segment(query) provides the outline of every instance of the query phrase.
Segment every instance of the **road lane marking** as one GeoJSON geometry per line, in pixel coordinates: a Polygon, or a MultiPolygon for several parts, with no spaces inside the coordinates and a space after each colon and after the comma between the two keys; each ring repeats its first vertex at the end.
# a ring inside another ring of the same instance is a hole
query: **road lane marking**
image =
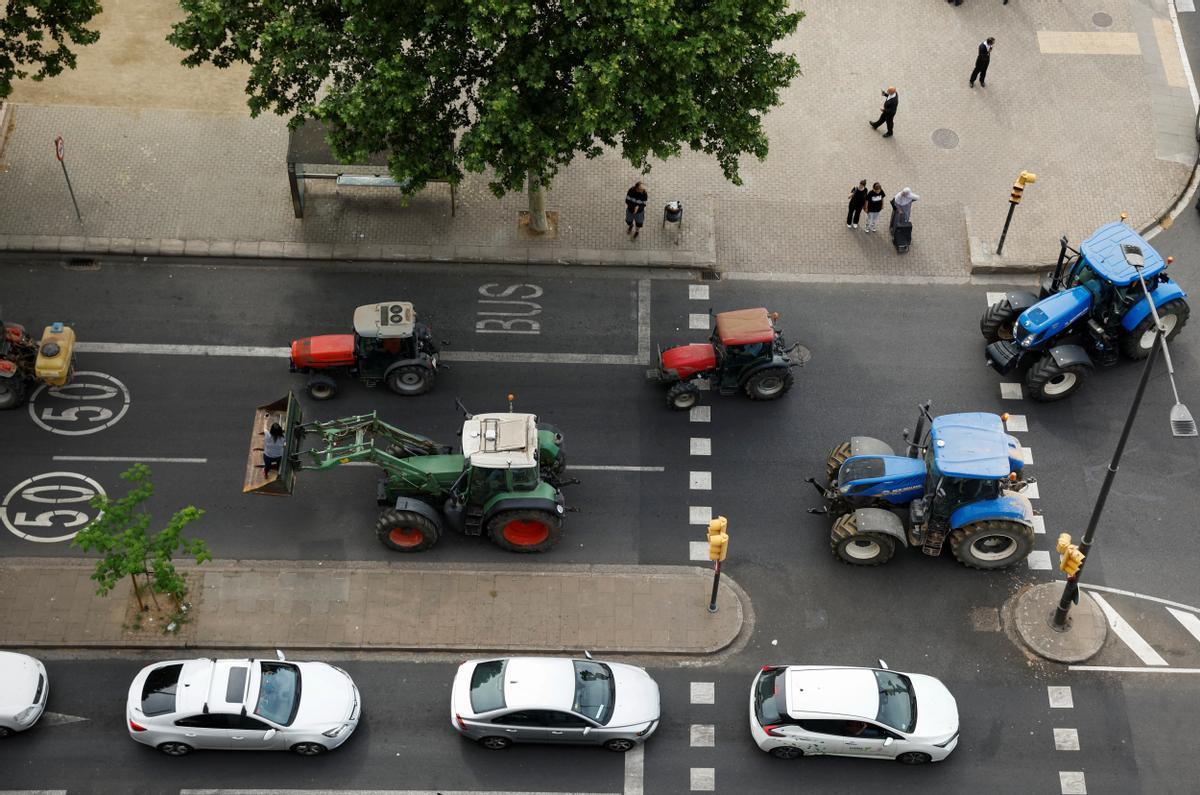
{"type": "Polygon", "coordinates": [[[1005,424],[1007,431],[1011,433],[1016,432],[1028,432],[1027,419],[1025,415],[1013,414],[1009,414],[1005,424]]]}
{"type": "Polygon", "coordinates": [[[688,290],[690,300],[709,300],[709,285],[689,285],[688,290]]]}
{"type": "Polygon", "coordinates": [[[712,477],[711,472],[705,471],[691,471],[689,474],[689,488],[692,490],[712,490],[712,477]]]}
{"type": "Polygon", "coordinates": [[[1034,465],[1031,447],[1019,447],[1019,453],[1025,465],[1034,465]]]}
{"type": "Polygon", "coordinates": [[[1032,520],[1035,534],[1045,534],[1046,530],[1045,529],[1044,517],[1036,514],[1032,516],[1032,520]]]}
{"type": "Polygon", "coordinates": [[[711,506],[689,506],[689,524],[694,525],[702,525],[706,526],[712,521],[712,510],[711,506]]]}
{"type": "Polygon", "coordinates": [[[692,724],[690,727],[690,747],[715,747],[715,725],[707,724],[692,724]]]}
{"type": "Polygon", "coordinates": [[[58,455],[51,458],[55,461],[98,462],[122,462],[145,463],[173,463],[206,464],[209,459],[203,458],[176,458],[154,457],[108,456],[84,456],[58,455]]]}
{"type": "Polygon", "coordinates": [[[1153,601],[1157,603],[1193,612],[1200,613],[1200,608],[1161,598],[1121,589],[1105,586],[1089,584],[1081,584],[1079,587],[1090,590],[1097,590],[1110,593],[1153,601]]]}
{"type": "Polygon", "coordinates": [[[690,704],[710,705],[715,704],[715,683],[711,682],[690,682],[690,704]]]}
{"type": "Polygon", "coordinates": [[[707,541],[689,541],[689,559],[692,561],[708,561],[709,546],[707,541]]]}
{"type": "Polygon", "coordinates": [[[1060,787],[1062,795],[1087,795],[1084,772],[1079,771],[1059,771],[1060,787]]]}
{"type": "Polygon", "coordinates": [[[986,293],[986,299],[988,308],[1003,300],[1005,300],[1007,296],[1007,292],[992,292],[990,291],[986,293]]]}
{"type": "Polygon", "coordinates": [[[1001,398],[1011,400],[1019,400],[1023,397],[1020,383],[1010,382],[1001,382],[1000,385],[1001,398]]]}
{"type": "Polygon", "coordinates": [[[141,343],[113,343],[92,341],[92,342],[76,342],[75,351],[85,353],[139,354],[160,355],[215,356],[269,358],[290,358],[290,347],[239,346],[213,345],[209,346],[141,343]]]}
{"type": "Polygon", "coordinates": [[[1117,635],[1144,664],[1150,666],[1160,665],[1164,666],[1169,665],[1142,637],[1139,633],[1122,618],[1107,602],[1103,597],[1097,594],[1090,594],[1106,616],[1110,627],[1117,635]]]}
{"type": "Polygon", "coordinates": [[[690,454],[694,456],[711,456],[711,441],[709,438],[697,437],[690,437],[690,454]]]}
{"type": "MultiPolygon", "coordinates": [[[[332,792],[342,795],[622,795],[618,793],[580,793],[540,791],[504,791],[488,790],[484,791],[439,789],[435,790],[387,790],[373,789],[369,790],[329,789],[241,789],[219,788],[192,788],[179,790],[180,795],[328,795],[332,792]]],[[[41,795],[45,793],[66,791],[36,790],[38,791],[23,791],[31,795],[41,795]]],[[[641,789],[635,793],[627,790],[623,795],[641,795],[641,789]]],[[[623,756],[634,754],[633,749],[623,756]]],[[[0,795],[10,795],[4,791],[0,791],[0,795]]]]}
{"type": "Polygon", "coordinates": [[[1040,491],[1038,483],[1034,482],[1029,484],[1023,489],[1021,493],[1031,500],[1040,498],[1040,491]]]}
{"type": "Polygon", "coordinates": [[[615,471],[638,472],[665,472],[665,466],[633,466],[611,465],[567,465],[565,469],[580,471],[615,471]]]}
{"type": "Polygon", "coordinates": [[[644,745],[638,744],[624,754],[624,784],[623,791],[624,795],[644,795],[644,745]]]}
{"type": "Polygon", "coordinates": [[[61,725],[87,721],[90,719],[84,717],[46,711],[38,720],[37,723],[38,727],[61,725]]]}
{"type": "Polygon", "coordinates": [[[697,423],[707,423],[711,421],[711,406],[694,406],[689,411],[689,421],[697,423]]]}
{"type": "MultiPolygon", "coordinates": [[[[263,358],[290,359],[290,347],[199,345],[180,345],[168,344],[83,342],[76,344],[75,350],[84,353],[161,355],[263,358]]],[[[446,362],[477,363],[593,364],[606,365],[640,365],[648,362],[648,337],[645,352],[637,355],[557,353],[445,350],[439,353],[439,359],[446,362]]],[[[639,351],[641,351],[641,332],[639,328],[639,351]]]]}
{"type": "Polygon", "coordinates": [[[1167,607],[1166,609],[1170,612],[1197,641],[1200,641],[1200,618],[1194,614],[1167,607]]]}
{"type": "Polygon", "coordinates": [[[1026,559],[1029,570],[1051,570],[1051,565],[1050,552],[1043,550],[1035,550],[1030,552],[1026,559]]]}
{"type": "Polygon", "coordinates": [[[690,791],[715,791],[715,769],[710,767],[704,768],[695,768],[690,768],[690,791]]]}
{"type": "Polygon", "coordinates": [[[1047,686],[1049,705],[1052,708],[1059,708],[1068,709],[1073,708],[1073,700],[1072,691],[1070,686],[1047,686]]]}
{"type": "Polygon", "coordinates": [[[649,279],[641,279],[638,283],[638,335],[637,342],[638,348],[637,357],[640,364],[650,364],[650,346],[651,320],[650,316],[651,304],[651,283],[649,279]]]}
{"type": "Polygon", "coordinates": [[[696,330],[707,330],[709,323],[709,317],[707,314],[689,313],[689,329],[696,330]]]}
{"type": "Polygon", "coordinates": [[[1053,728],[1055,746],[1056,750],[1065,751],[1080,751],[1079,739],[1077,730],[1073,728],[1053,728]]]}
{"type": "Polygon", "coordinates": [[[1145,667],[1135,666],[1076,665],[1070,665],[1067,670],[1074,671],[1085,671],[1131,673],[1155,673],[1178,674],[1200,674],[1200,668],[1145,667]]]}

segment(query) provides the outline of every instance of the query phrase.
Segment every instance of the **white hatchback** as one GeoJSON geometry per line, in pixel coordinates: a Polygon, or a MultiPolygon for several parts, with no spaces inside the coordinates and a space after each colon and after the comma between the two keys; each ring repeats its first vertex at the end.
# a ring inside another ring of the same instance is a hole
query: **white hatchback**
{"type": "Polygon", "coordinates": [[[290,750],[302,755],[316,755],[340,746],[356,729],[361,713],[361,701],[358,689],[347,672],[323,662],[289,662],[279,653],[279,660],[233,659],[170,660],[145,667],[134,679],[128,692],[127,721],[131,738],[173,756],[182,756],[196,749],[251,750],[290,750]]]}
{"type": "Polygon", "coordinates": [[[40,661],[27,655],[0,650],[0,737],[28,729],[33,726],[43,713],[47,702],[49,686],[46,669],[40,661]]]}
{"type": "Polygon", "coordinates": [[[777,757],[789,759],[807,755],[834,755],[892,759],[911,765],[945,759],[956,747],[959,734],[959,718],[955,698],[939,680],[930,676],[892,671],[880,660],[881,668],[814,666],[763,666],[752,682],[749,705],[750,732],[759,747],[777,757]]]}

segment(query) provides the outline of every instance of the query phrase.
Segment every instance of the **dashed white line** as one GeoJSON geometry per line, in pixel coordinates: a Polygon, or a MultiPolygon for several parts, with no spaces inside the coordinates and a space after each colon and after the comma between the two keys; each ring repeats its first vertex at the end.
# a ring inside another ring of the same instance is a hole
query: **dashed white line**
{"type": "Polygon", "coordinates": [[[1080,751],[1079,739],[1077,730],[1073,728],[1053,728],[1055,749],[1062,751],[1080,751]]]}
{"type": "Polygon", "coordinates": [[[1008,293],[1004,292],[992,292],[990,291],[986,293],[987,306],[989,307],[1005,299],[1008,293]]]}
{"type": "Polygon", "coordinates": [[[690,768],[690,791],[715,791],[715,768],[690,768]]]}
{"type": "Polygon", "coordinates": [[[203,464],[207,463],[207,458],[181,458],[147,457],[107,456],[81,456],[59,455],[52,458],[56,461],[97,462],[126,462],[149,463],[174,463],[203,464]]]}
{"type": "Polygon", "coordinates": [[[690,704],[696,704],[711,705],[715,703],[715,683],[711,682],[690,682],[690,704]]]}
{"type": "Polygon", "coordinates": [[[1027,419],[1025,415],[1013,414],[1009,414],[1005,425],[1007,431],[1011,433],[1028,431],[1027,419]]]}
{"type": "Polygon", "coordinates": [[[1152,666],[1158,665],[1167,666],[1167,662],[1143,639],[1141,635],[1112,608],[1103,597],[1098,594],[1090,594],[1107,618],[1109,626],[1113,631],[1145,665],[1152,666]]]}
{"type": "Polygon", "coordinates": [[[689,313],[689,328],[693,330],[707,330],[709,325],[709,317],[707,314],[689,313]]]}
{"type": "Polygon", "coordinates": [[[1200,674],[1200,668],[1145,667],[1133,666],[1074,665],[1069,665],[1068,671],[1084,671],[1130,673],[1200,674]]]}
{"type": "Polygon", "coordinates": [[[1000,385],[1001,398],[1011,400],[1019,400],[1023,398],[1021,384],[1013,382],[1001,382],[1000,385]]]}
{"type": "Polygon", "coordinates": [[[1059,774],[1061,791],[1062,795],[1086,795],[1087,791],[1086,789],[1084,772],[1079,771],[1060,771],[1059,774]]]}
{"type": "Polygon", "coordinates": [[[1026,465],[1031,465],[1034,463],[1031,448],[1027,447],[1019,447],[1019,452],[1022,459],[1026,465]]]}
{"type": "Polygon", "coordinates": [[[712,519],[712,510],[711,506],[689,506],[689,524],[707,526],[712,519]]]}
{"type": "Polygon", "coordinates": [[[709,285],[689,285],[688,290],[690,300],[709,300],[709,285]]]}
{"type": "Polygon", "coordinates": [[[649,279],[641,279],[638,283],[638,350],[637,359],[639,363],[650,364],[651,302],[651,283],[649,279]]]}
{"type": "Polygon", "coordinates": [[[612,471],[635,472],[664,472],[666,467],[660,466],[634,466],[612,465],[572,465],[568,464],[566,469],[577,471],[612,471]]]}
{"type": "Polygon", "coordinates": [[[1043,550],[1035,550],[1030,552],[1026,560],[1028,568],[1032,570],[1049,570],[1052,568],[1051,563],[1050,552],[1043,550]]]}
{"type": "Polygon", "coordinates": [[[707,541],[689,541],[689,560],[694,561],[707,561],[709,557],[709,546],[707,541]]]}
{"type": "Polygon", "coordinates": [[[695,437],[690,437],[690,454],[694,456],[711,456],[711,441],[709,438],[695,437]]]}
{"type": "Polygon", "coordinates": [[[715,747],[715,725],[705,724],[692,724],[690,727],[690,747],[715,747]]]}
{"type": "Polygon", "coordinates": [[[1200,641],[1200,618],[1193,613],[1189,613],[1169,607],[1165,608],[1170,612],[1197,641],[1200,641]]]}
{"type": "Polygon", "coordinates": [[[625,759],[623,795],[644,795],[644,745],[638,744],[624,754],[625,759]]]}
{"type": "Polygon", "coordinates": [[[1032,520],[1035,534],[1045,534],[1046,530],[1045,527],[1044,516],[1036,514],[1032,516],[1032,520]]]}
{"type": "Polygon", "coordinates": [[[1069,709],[1074,707],[1073,702],[1072,690],[1070,686],[1047,686],[1049,706],[1053,708],[1069,709]]]}
{"type": "Polygon", "coordinates": [[[1200,608],[1165,599],[1126,590],[1105,586],[1089,584],[1081,584],[1079,587],[1090,590],[1096,590],[1151,601],[1168,606],[1172,606],[1184,610],[1200,613],[1200,608]]]}
{"type": "Polygon", "coordinates": [[[689,488],[692,490],[712,490],[712,477],[711,472],[705,471],[691,471],[689,474],[689,488]]]}
{"type": "Polygon", "coordinates": [[[159,344],[149,343],[114,343],[94,342],[76,342],[74,349],[79,352],[91,353],[170,355],[249,357],[260,358],[290,358],[290,347],[207,345],[159,344]]]}
{"type": "Polygon", "coordinates": [[[1027,485],[1021,492],[1029,499],[1040,499],[1040,493],[1039,484],[1035,482],[1027,485]]]}
{"type": "Polygon", "coordinates": [[[696,423],[707,423],[711,421],[711,407],[707,406],[694,406],[689,411],[689,421],[696,423]]]}

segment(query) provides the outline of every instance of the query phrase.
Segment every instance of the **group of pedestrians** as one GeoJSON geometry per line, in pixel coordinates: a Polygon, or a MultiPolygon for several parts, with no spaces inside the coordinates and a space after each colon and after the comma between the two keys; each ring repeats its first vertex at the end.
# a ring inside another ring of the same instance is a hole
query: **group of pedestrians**
{"type": "MultiPolygon", "coordinates": [[[[848,211],[846,221],[847,228],[857,228],[864,210],[867,217],[864,226],[864,233],[876,232],[878,219],[884,205],[886,194],[879,182],[874,182],[871,188],[867,189],[867,180],[863,179],[857,185],[852,187],[848,199],[848,211]]],[[[905,186],[891,201],[893,212],[890,227],[894,228],[897,222],[910,223],[912,204],[920,198],[911,188],[905,186]]]]}

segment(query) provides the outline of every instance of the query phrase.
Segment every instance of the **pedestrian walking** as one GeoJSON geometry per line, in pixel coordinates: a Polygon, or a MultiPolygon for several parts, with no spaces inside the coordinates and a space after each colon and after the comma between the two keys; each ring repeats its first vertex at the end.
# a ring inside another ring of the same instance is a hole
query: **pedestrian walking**
{"type": "Polygon", "coordinates": [[[846,224],[848,228],[857,228],[868,195],[867,182],[864,178],[857,186],[853,186],[849,195],[849,204],[846,224]]]}
{"type": "Polygon", "coordinates": [[[969,80],[969,84],[973,89],[976,79],[979,80],[981,87],[986,87],[986,75],[990,62],[990,54],[995,42],[995,37],[988,37],[986,40],[980,43],[974,69],[969,80]]]}
{"type": "Polygon", "coordinates": [[[263,459],[264,467],[264,477],[270,474],[272,468],[278,468],[286,451],[286,440],[283,428],[277,423],[273,423],[264,435],[263,459]]]}
{"type": "Polygon", "coordinates": [[[627,225],[627,234],[632,234],[634,238],[638,237],[644,224],[646,207],[648,199],[648,193],[643,183],[639,181],[628,190],[625,201],[626,205],[625,221],[627,225]]]}
{"type": "Polygon", "coordinates": [[[898,94],[895,86],[889,86],[887,89],[881,92],[885,99],[881,110],[881,114],[878,120],[869,123],[872,128],[877,129],[882,125],[886,125],[887,132],[881,137],[891,137],[893,134],[893,122],[898,106],[898,94]]]}
{"type": "Polygon", "coordinates": [[[867,220],[865,226],[864,231],[869,233],[877,231],[877,221],[880,214],[886,197],[886,194],[879,182],[875,182],[866,197],[866,204],[867,220]]]}
{"type": "Polygon", "coordinates": [[[905,187],[893,198],[893,205],[895,210],[893,218],[893,226],[898,222],[911,223],[911,211],[913,203],[921,198],[913,192],[911,188],[905,187]]]}

